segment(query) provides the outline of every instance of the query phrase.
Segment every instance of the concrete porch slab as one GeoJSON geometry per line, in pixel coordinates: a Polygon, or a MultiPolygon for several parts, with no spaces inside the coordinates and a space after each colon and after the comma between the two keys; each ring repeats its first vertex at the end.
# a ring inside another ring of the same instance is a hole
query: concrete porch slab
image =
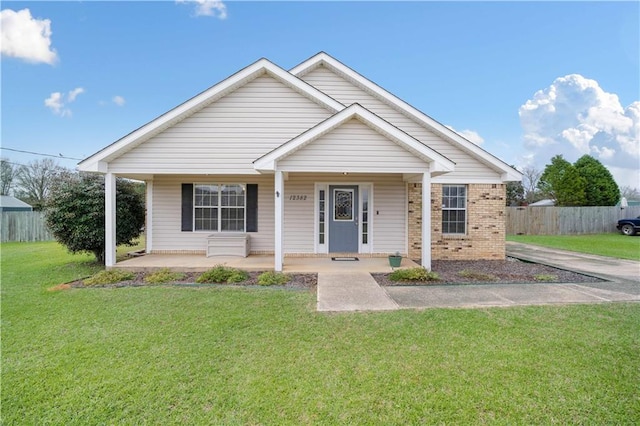
{"type": "MultiPolygon", "coordinates": [[[[222,264],[226,266],[251,271],[274,270],[274,257],[269,255],[252,255],[247,257],[225,256],[207,257],[203,254],[148,254],[143,256],[128,259],[117,263],[115,267],[135,271],[147,271],[165,268],[187,272],[203,272],[217,265],[222,264]]],[[[284,264],[284,272],[295,273],[342,272],[354,272],[383,273],[392,271],[387,258],[381,257],[359,257],[359,261],[332,261],[330,257],[285,257],[284,264]]],[[[409,259],[402,259],[401,268],[414,267],[420,266],[409,259]]]]}

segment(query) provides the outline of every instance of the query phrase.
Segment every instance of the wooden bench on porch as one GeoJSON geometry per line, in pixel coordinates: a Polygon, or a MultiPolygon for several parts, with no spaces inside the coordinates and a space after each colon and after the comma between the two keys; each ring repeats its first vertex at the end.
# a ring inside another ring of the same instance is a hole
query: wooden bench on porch
{"type": "Polygon", "coordinates": [[[248,257],[250,250],[250,236],[245,233],[218,233],[216,234],[212,234],[207,237],[207,250],[206,255],[207,257],[218,256],[237,256],[248,257]]]}

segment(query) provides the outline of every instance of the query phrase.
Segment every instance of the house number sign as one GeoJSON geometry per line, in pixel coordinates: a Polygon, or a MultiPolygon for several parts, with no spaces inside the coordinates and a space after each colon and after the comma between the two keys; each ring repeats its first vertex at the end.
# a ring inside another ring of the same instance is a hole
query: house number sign
{"type": "Polygon", "coordinates": [[[307,195],[293,194],[289,196],[289,200],[292,201],[303,201],[307,200],[307,195]]]}

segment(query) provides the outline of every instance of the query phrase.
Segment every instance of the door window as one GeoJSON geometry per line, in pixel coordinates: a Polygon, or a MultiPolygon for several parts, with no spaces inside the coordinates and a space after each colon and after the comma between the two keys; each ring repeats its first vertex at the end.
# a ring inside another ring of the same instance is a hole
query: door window
{"type": "Polygon", "coordinates": [[[351,189],[334,189],[334,221],[353,221],[354,217],[354,191],[351,189]]]}

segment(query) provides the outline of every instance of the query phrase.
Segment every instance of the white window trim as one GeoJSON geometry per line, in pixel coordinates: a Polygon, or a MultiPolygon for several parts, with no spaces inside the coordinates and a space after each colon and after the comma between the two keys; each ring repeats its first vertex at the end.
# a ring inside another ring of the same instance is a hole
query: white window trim
{"type": "Polygon", "coordinates": [[[337,182],[318,182],[314,183],[314,249],[316,254],[327,254],[328,252],[330,234],[329,223],[326,215],[334,213],[328,212],[329,202],[329,196],[333,196],[329,192],[329,186],[358,186],[358,216],[358,253],[372,253],[374,245],[374,213],[375,209],[374,198],[374,184],[371,182],[348,182],[341,181],[337,182]],[[362,218],[363,196],[362,188],[368,188],[369,192],[368,243],[363,245],[362,241],[362,218]],[[325,241],[323,245],[319,243],[319,190],[325,190],[325,241]]]}
{"type": "Polygon", "coordinates": [[[455,237],[459,237],[468,235],[469,224],[468,221],[468,200],[469,186],[465,184],[452,184],[450,183],[446,184],[442,184],[442,192],[441,197],[444,198],[444,188],[448,186],[465,187],[464,208],[444,208],[444,199],[443,201],[441,211],[465,211],[464,233],[449,232],[445,232],[444,227],[444,214],[441,220],[442,235],[446,237],[446,236],[455,237]]]}
{"type": "Polygon", "coordinates": [[[358,226],[359,228],[358,232],[359,244],[359,253],[371,253],[373,245],[373,218],[374,220],[373,207],[374,206],[373,199],[374,195],[373,190],[373,183],[367,183],[363,184],[359,184],[359,222],[358,226]],[[364,194],[363,188],[368,190],[369,195],[368,210],[368,221],[367,242],[366,244],[362,242],[363,230],[363,222],[362,218],[363,212],[364,199],[363,192],[364,194]]]}
{"type": "Polygon", "coordinates": [[[247,183],[231,182],[195,182],[193,185],[193,191],[192,222],[193,223],[192,232],[197,233],[220,233],[231,234],[236,233],[241,234],[246,233],[247,207],[247,183]],[[209,208],[216,208],[218,211],[218,230],[196,230],[196,217],[195,213],[198,206],[196,206],[196,187],[199,185],[214,185],[218,186],[218,205],[213,207],[205,206],[200,206],[201,209],[202,207],[209,208]],[[244,208],[243,231],[230,231],[222,230],[222,208],[244,208]],[[226,185],[238,185],[243,187],[244,197],[244,206],[229,206],[223,207],[221,204],[221,198],[220,187],[226,185]]]}

